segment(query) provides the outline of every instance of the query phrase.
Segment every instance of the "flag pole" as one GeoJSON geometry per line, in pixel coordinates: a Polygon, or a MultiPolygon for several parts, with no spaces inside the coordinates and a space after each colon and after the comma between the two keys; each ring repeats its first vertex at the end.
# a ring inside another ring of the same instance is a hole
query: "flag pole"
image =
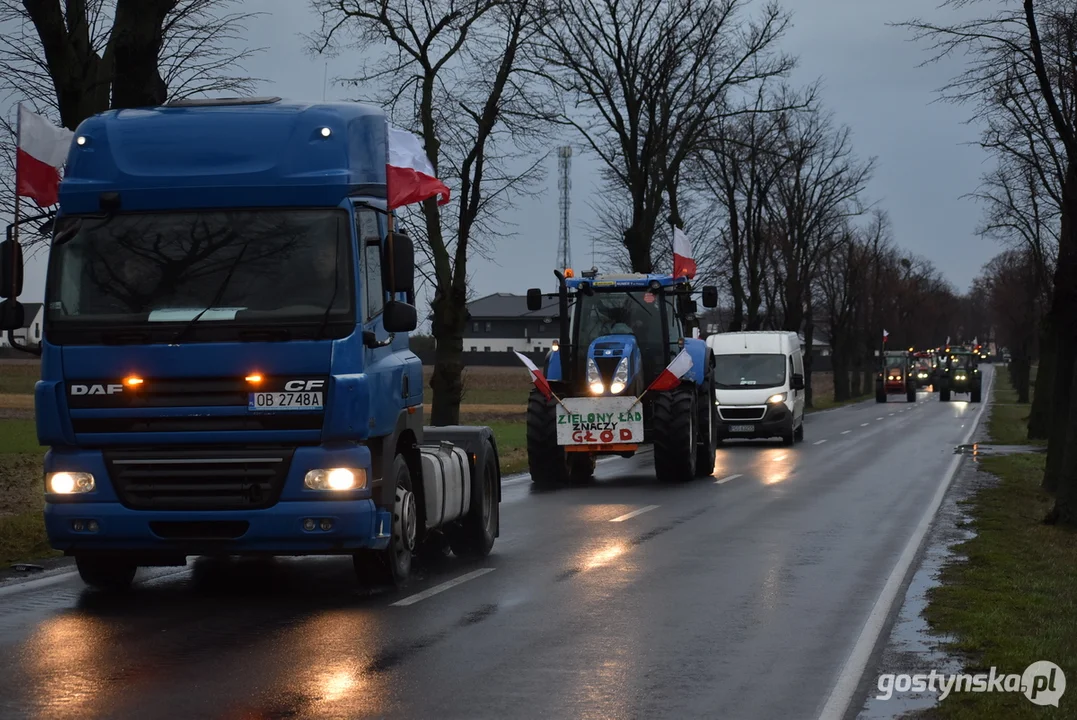
{"type": "MultiPolygon", "coordinates": [[[[20,207],[19,183],[18,172],[18,151],[16,151],[15,184],[15,190],[13,216],[12,239],[14,240],[12,252],[15,252],[14,246],[18,245],[20,207]]],[[[20,147],[21,139],[21,108],[22,104],[20,101],[17,106],[16,133],[16,148],[20,147]]]]}

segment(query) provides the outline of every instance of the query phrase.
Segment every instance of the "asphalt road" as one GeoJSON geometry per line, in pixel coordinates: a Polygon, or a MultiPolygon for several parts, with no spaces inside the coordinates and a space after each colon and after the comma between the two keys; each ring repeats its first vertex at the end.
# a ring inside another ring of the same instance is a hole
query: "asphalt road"
{"type": "Polygon", "coordinates": [[[765,442],[722,445],[714,477],[676,486],[655,479],[649,455],[603,462],[594,485],[538,493],[525,477],[507,481],[502,508],[502,534],[486,562],[471,565],[452,558],[425,569],[401,591],[368,592],[357,588],[348,559],[285,559],[270,561],[197,563],[185,569],[142,570],[133,593],[120,599],[91,592],[70,572],[0,587],[0,718],[19,718],[244,718],[818,718],[855,649],[878,599],[937,494],[981,407],[960,401],[945,404],[925,392],[914,405],[894,395],[886,405],[868,403],[808,416],[805,443],[788,448],[765,442]]]}

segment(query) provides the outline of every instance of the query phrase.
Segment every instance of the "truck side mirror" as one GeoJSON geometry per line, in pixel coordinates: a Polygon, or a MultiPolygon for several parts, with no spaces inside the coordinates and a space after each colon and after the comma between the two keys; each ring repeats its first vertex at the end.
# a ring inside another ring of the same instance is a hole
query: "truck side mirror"
{"type": "Polygon", "coordinates": [[[793,373],[791,380],[791,389],[796,390],[801,390],[805,389],[805,380],[803,374],[797,373],[793,373]]]}
{"type": "Polygon", "coordinates": [[[384,329],[391,333],[398,333],[411,332],[417,328],[417,310],[413,305],[397,300],[390,300],[385,305],[382,313],[384,329]]]}
{"type": "Polygon", "coordinates": [[[21,246],[17,241],[8,239],[0,243],[0,298],[16,298],[23,292],[23,255],[21,246]]]}
{"type": "Polygon", "coordinates": [[[542,309],[542,294],[540,289],[536,288],[532,288],[527,291],[527,307],[529,311],[534,312],[542,309]]]}
{"type": "Polygon", "coordinates": [[[19,329],[25,326],[25,313],[23,305],[12,297],[0,302],[0,332],[19,329]]]}
{"type": "Polygon", "coordinates": [[[386,259],[382,268],[384,288],[394,296],[398,293],[410,293],[414,291],[414,278],[415,270],[413,242],[409,236],[401,233],[393,232],[386,239],[386,259]]]}
{"type": "Polygon", "coordinates": [[[718,306],[718,290],[716,286],[705,286],[702,291],[702,301],[705,308],[714,308],[718,306]]]}

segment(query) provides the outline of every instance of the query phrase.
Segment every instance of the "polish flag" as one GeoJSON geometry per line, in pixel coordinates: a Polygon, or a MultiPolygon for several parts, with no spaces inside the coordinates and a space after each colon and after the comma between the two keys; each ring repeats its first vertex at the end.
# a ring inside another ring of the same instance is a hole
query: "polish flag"
{"type": "Polygon", "coordinates": [[[682,349],[678,355],[672,361],[647,388],[647,391],[664,391],[672,389],[676,387],[680,384],[680,379],[690,370],[693,365],[692,360],[687,350],[682,349]]]}
{"type": "Polygon", "coordinates": [[[679,228],[674,225],[673,234],[673,255],[674,259],[673,278],[683,277],[694,278],[697,270],[695,261],[692,254],[691,244],[686,234],[679,228]]]}
{"type": "Polygon", "coordinates": [[[883,341],[885,342],[887,339],[889,335],[888,330],[887,332],[884,328],[883,330],[883,341]]]}
{"type": "Polygon", "coordinates": [[[433,166],[426,153],[419,138],[414,134],[389,125],[388,130],[388,160],[386,169],[387,201],[389,211],[401,206],[420,202],[439,196],[438,205],[443,205],[449,202],[450,196],[449,188],[437,178],[433,166]]]}
{"type": "Polygon", "coordinates": [[[544,375],[531,360],[519,352],[513,351],[516,355],[529,370],[532,376],[532,380],[535,385],[548,401],[553,397],[552,389],[544,375]]]}
{"type": "Polygon", "coordinates": [[[16,195],[31,198],[42,208],[54,205],[58,202],[58,190],[60,182],[60,168],[66,161],[73,135],[71,131],[54,125],[45,118],[26,109],[20,104],[18,108],[17,127],[16,184],[16,195]]]}

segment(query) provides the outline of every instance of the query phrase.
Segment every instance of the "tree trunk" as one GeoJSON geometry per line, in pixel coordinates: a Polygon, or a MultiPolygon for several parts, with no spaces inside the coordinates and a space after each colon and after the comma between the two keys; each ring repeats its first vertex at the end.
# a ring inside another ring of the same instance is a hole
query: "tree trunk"
{"type": "Polygon", "coordinates": [[[1039,361],[1028,425],[1028,436],[1030,440],[1045,440],[1048,436],[1053,409],[1052,392],[1054,381],[1055,355],[1055,333],[1049,317],[1043,319],[1041,326],[1039,361]]]}
{"type": "Polygon", "coordinates": [[[163,26],[166,17],[175,7],[178,0],[118,0],[112,36],[110,40],[115,66],[112,91],[112,108],[118,109],[143,107],[163,104],[167,98],[167,87],[159,72],[159,56],[164,40],[163,26]]]}
{"type": "Polygon", "coordinates": [[[433,333],[437,341],[435,353],[435,365],[431,380],[433,395],[430,423],[435,426],[455,425],[460,423],[460,408],[463,392],[462,371],[463,333],[466,326],[466,298],[453,298],[451,293],[443,294],[439,292],[435,296],[432,306],[432,318],[433,333]]]}
{"type": "Polygon", "coordinates": [[[813,346],[814,328],[813,315],[810,296],[809,296],[807,310],[804,317],[804,341],[805,349],[804,353],[805,407],[806,409],[813,408],[812,369],[813,361],[813,346]]]}
{"type": "Polygon", "coordinates": [[[1018,361],[1015,357],[1014,380],[1014,385],[1018,394],[1017,402],[1023,404],[1029,403],[1030,389],[1030,362],[1027,356],[1023,355],[1018,361]]]}
{"type": "MultiPolygon", "coordinates": [[[[1077,403],[1068,403],[1066,407],[1064,433],[1065,444],[1060,448],[1051,444],[1049,451],[1062,456],[1059,475],[1056,481],[1055,503],[1045,522],[1077,528],[1077,403]]],[[[1077,397],[1077,387],[1073,387],[1077,380],[1077,364],[1073,364],[1068,374],[1071,397],[1077,397]]]]}

